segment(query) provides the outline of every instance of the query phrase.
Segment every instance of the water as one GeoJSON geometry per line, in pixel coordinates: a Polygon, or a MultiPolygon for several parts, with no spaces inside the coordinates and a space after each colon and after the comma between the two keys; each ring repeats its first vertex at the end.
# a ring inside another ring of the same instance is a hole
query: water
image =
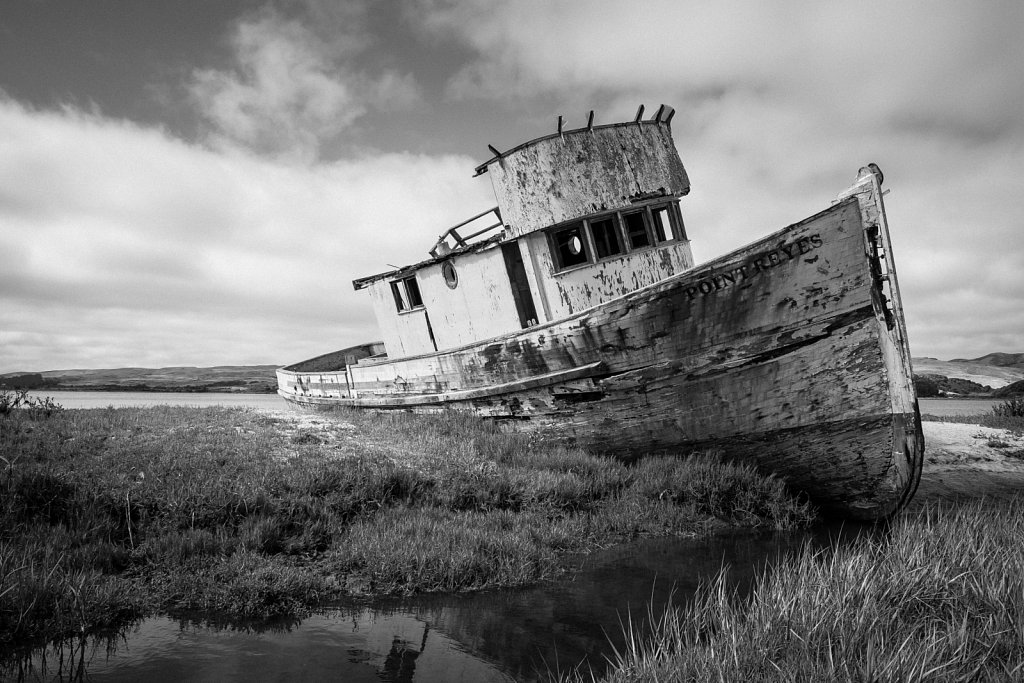
{"type": "Polygon", "coordinates": [[[991,414],[992,406],[1002,404],[1003,400],[983,399],[956,399],[934,398],[919,399],[919,407],[922,415],[942,416],[991,414]]]}
{"type": "Polygon", "coordinates": [[[160,405],[209,407],[210,406],[243,407],[274,410],[288,408],[285,400],[276,394],[230,393],[203,392],[199,393],[183,392],[132,392],[98,391],[32,391],[30,395],[40,397],[49,396],[57,403],[68,409],[119,407],[146,407],[160,405]]]}
{"type": "Polygon", "coordinates": [[[670,603],[681,605],[691,598],[699,583],[710,581],[724,565],[730,566],[730,584],[745,594],[766,567],[808,541],[820,547],[848,540],[862,528],[821,528],[806,533],[735,533],[710,539],[647,539],[582,558],[578,571],[563,579],[530,588],[385,600],[334,608],[305,619],[273,624],[220,627],[162,617],[148,619],[115,639],[68,643],[31,657],[31,669],[22,669],[26,680],[53,680],[59,670],[64,680],[117,681],[315,681],[490,682],[547,680],[550,674],[578,668],[601,673],[614,648],[623,646],[622,626],[629,620],[645,622],[650,604],[657,615],[670,603]]]}

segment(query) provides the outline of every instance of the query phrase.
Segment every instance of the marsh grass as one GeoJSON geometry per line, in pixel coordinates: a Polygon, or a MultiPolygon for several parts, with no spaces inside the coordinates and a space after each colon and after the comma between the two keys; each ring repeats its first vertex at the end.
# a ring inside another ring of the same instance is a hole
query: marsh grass
{"type": "Polygon", "coordinates": [[[992,428],[1005,429],[1017,434],[1024,434],[1024,415],[1014,413],[1012,409],[1004,407],[1008,404],[993,406],[992,411],[987,413],[964,415],[937,416],[924,414],[921,418],[927,421],[969,424],[975,424],[992,428]]]}
{"type": "Polygon", "coordinates": [[[773,567],[747,600],[728,593],[724,576],[701,588],[692,604],[650,616],[654,636],[644,637],[631,625],[626,628],[627,643],[604,680],[611,681],[947,681],[1022,680],[1024,673],[1024,502],[1018,501],[991,508],[982,502],[956,508],[926,510],[897,520],[888,533],[861,537],[854,545],[823,551],[808,550],[773,567]]]}
{"type": "Polygon", "coordinates": [[[562,570],[566,553],[584,552],[642,534],[699,534],[726,524],[778,528],[801,526],[813,519],[812,508],[790,496],[781,482],[711,456],[651,457],[630,466],[457,414],[422,417],[400,414],[341,413],[310,428],[252,411],[210,408],[157,407],[63,411],[49,414],[13,411],[0,421],[0,640],[6,643],[23,643],[92,631],[160,611],[206,611],[239,618],[293,615],[350,594],[460,590],[519,585],[549,578],[562,570]]]}
{"type": "Polygon", "coordinates": [[[1014,417],[1024,419],[1024,396],[1007,399],[1003,403],[993,406],[992,411],[995,416],[1000,417],[1014,417]]]}

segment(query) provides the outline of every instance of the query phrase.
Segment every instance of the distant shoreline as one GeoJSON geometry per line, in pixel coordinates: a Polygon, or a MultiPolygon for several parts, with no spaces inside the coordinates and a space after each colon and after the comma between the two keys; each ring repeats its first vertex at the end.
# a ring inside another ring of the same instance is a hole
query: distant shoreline
{"type": "Polygon", "coordinates": [[[139,385],[75,385],[71,386],[58,384],[45,386],[34,387],[28,390],[37,393],[44,393],[48,391],[81,392],[134,392],[157,393],[221,393],[244,394],[275,394],[277,390],[276,386],[268,386],[262,388],[252,387],[241,388],[236,386],[183,385],[167,386],[139,385]]]}
{"type": "Polygon", "coordinates": [[[276,365],[239,366],[136,368],[54,371],[0,375],[0,389],[25,389],[38,392],[53,391],[84,392],[125,392],[234,393],[269,394],[277,391],[276,365]]]}

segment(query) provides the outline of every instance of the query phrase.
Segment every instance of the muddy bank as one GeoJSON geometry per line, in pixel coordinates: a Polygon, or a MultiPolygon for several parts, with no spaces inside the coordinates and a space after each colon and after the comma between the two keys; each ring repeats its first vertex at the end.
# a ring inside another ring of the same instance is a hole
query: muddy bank
{"type": "Polygon", "coordinates": [[[925,421],[923,425],[926,448],[921,484],[917,494],[910,504],[911,510],[933,502],[949,502],[982,497],[1001,500],[1012,498],[1024,490],[1024,435],[1016,434],[1009,430],[984,427],[980,425],[925,421]]]}

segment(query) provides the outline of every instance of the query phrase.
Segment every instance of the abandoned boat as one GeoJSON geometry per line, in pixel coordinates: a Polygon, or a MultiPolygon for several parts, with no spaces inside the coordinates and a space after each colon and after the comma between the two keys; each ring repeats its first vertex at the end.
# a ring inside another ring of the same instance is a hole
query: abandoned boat
{"type": "Polygon", "coordinates": [[[585,128],[558,131],[494,155],[475,170],[490,175],[498,206],[442,233],[424,262],[355,280],[354,288],[369,293],[383,339],[278,369],[279,394],[302,407],[341,406],[431,412],[448,409],[513,420],[520,427],[562,437],[594,450],[624,456],[714,448],[779,476],[830,512],[867,520],[883,518],[900,509],[917,489],[924,448],[905,325],[880,188],[883,176],[874,164],[861,169],[853,185],[825,210],[711,262],[695,267],[678,202],[691,188],[670,132],[674,110],[663,105],[653,117],[608,125],[593,125],[593,111],[585,128]]]}

